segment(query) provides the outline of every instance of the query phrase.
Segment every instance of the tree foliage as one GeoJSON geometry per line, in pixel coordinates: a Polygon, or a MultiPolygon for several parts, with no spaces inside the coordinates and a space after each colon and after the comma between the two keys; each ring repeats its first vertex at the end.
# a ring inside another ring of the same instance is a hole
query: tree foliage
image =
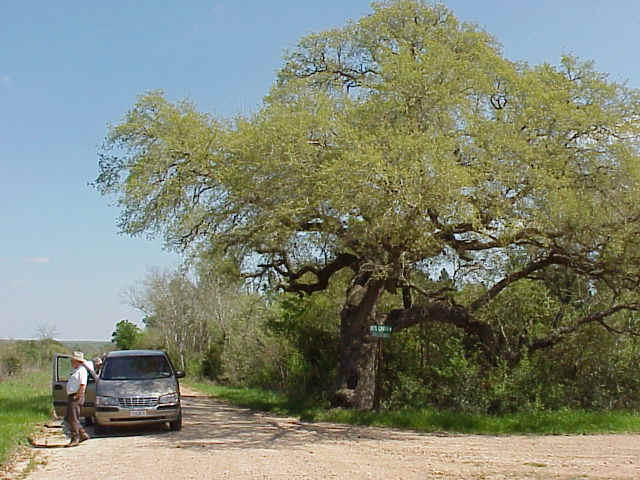
{"type": "Polygon", "coordinates": [[[225,271],[226,267],[218,265],[208,265],[209,257],[205,257],[190,271],[183,267],[176,270],[153,270],[140,282],[128,290],[128,304],[145,314],[145,328],[139,344],[144,347],[165,349],[182,369],[187,369],[193,374],[202,373],[211,378],[223,381],[244,376],[239,370],[250,370],[249,361],[244,362],[245,357],[255,356],[262,357],[261,353],[252,342],[260,342],[259,336],[264,334],[254,325],[259,317],[263,317],[264,302],[254,294],[242,290],[237,282],[232,282],[217,270],[225,271]],[[233,355],[243,358],[233,360],[233,355]]]}
{"type": "Polygon", "coordinates": [[[127,320],[122,320],[116,323],[114,332],[112,334],[112,342],[116,344],[117,348],[121,350],[128,350],[136,348],[141,332],[138,326],[127,320]]]}
{"type": "Polygon", "coordinates": [[[615,332],[637,333],[635,317],[624,313],[639,309],[640,256],[636,247],[640,230],[639,93],[597,71],[592,64],[567,55],[557,64],[528,65],[505,60],[494,38],[477,27],[459,22],[447,8],[419,0],[374,2],[372,14],[339,28],[306,36],[285,58],[275,84],[255,114],[222,121],[200,112],[189,102],[170,103],[157,91],[141,96],[122,122],[109,129],[95,184],[103,194],[116,194],[121,208],[120,226],[126,234],[159,234],[173,247],[228,253],[238,260],[244,275],[270,279],[286,291],[312,294],[326,289],[338,272],[348,272],[350,280],[341,314],[339,388],[356,392],[351,404],[367,409],[372,403],[374,343],[367,333],[371,323],[385,323],[399,330],[423,322],[448,323],[473,337],[488,359],[518,363],[523,353],[551,347],[587,325],[597,325],[615,332]],[[562,276],[580,284],[582,303],[568,306],[560,297],[543,312],[521,321],[535,324],[526,327],[504,326],[489,318],[506,290],[560,288],[562,276]],[[455,286],[467,294],[458,296],[422,280],[445,265],[456,265],[455,286]],[[384,294],[395,298],[381,309],[384,294]],[[508,335],[518,336],[516,347],[508,335]]]}

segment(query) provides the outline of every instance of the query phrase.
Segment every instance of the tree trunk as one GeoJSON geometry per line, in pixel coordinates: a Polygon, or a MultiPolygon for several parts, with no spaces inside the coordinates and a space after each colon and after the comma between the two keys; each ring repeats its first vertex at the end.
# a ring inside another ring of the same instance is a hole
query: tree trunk
{"type": "Polygon", "coordinates": [[[339,363],[337,389],[333,399],[333,405],[366,410],[373,409],[376,383],[375,363],[377,350],[376,339],[370,336],[369,327],[375,323],[376,304],[381,293],[384,283],[368,275],[361,275],[360,281],[356,280],[349,289],[347,293],[347,300],[341,312],[341,321],[339,363]]]}

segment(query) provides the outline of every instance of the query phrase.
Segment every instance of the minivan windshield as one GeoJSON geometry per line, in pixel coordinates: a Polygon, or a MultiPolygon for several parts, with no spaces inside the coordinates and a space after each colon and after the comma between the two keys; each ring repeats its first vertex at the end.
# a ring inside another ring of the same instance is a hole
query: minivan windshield
{"type": "Polygon", "coordinates": [[[101,379],[108,380],[137,380],[163,378],[171,377],[172,373],[171,368],[166,358],[161,355],[150,355],[146,356],[128,356],[108,358],[106,361],[102,371],[101,379]]]}

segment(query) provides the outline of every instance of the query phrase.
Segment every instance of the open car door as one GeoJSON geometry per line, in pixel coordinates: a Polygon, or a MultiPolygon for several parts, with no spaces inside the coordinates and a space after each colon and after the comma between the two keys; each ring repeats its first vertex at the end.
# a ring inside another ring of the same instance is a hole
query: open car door
{"type": "MultiPolygon", "coordinates": [[[[66,391],[67,381],[73,369],[71,365],[71,356],[63,354],[55,354],[53,360],[52,371],[52,389],[53,405],[55,412],[58,417],[65,417],[68,400],[66,391]]],[[[89,370],[87,387],[85,393],[85,403],[81,410],[80,416],[91,419],[94,415],[95,411],[96,385],[97,380],[89,370]]]]}

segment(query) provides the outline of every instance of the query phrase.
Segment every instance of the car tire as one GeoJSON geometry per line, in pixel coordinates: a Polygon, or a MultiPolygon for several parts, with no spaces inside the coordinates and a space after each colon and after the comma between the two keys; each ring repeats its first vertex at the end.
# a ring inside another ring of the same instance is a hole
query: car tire
{"type": "Polygon", "coordinates": [[[175,421],[171,421],[169,422],[170,430],[175,431],[180,431],[182,428],[182,414],[181,409],[176,420],[175,421]]]}
{"type": "Polygon", "coordinates": [[[108,433],[108,429],[109,427],[98,424],[100,423],[95,422],[94,425],[94,433],[97,435],[104,435],[104,434],[108,433]]]}

